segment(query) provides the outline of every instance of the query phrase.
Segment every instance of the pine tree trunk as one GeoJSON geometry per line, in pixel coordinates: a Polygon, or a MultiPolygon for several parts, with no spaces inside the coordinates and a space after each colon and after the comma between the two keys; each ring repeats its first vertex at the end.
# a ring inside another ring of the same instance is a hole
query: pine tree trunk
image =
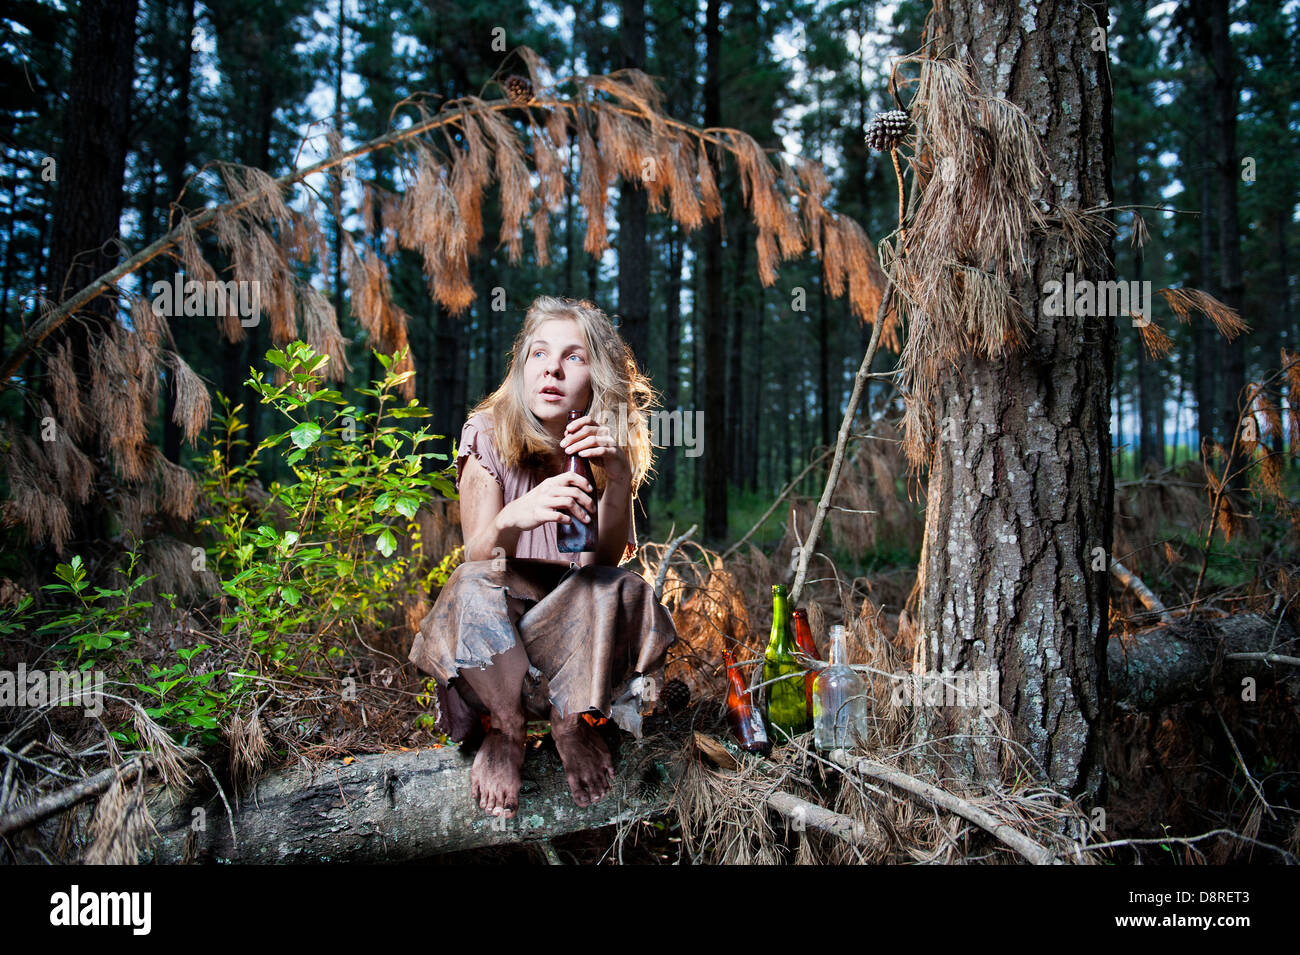
{"type": "MultiPolygon", "coordinates": [[[[177,202],[185,184],[185,172],[189,155],[191,81],[193,50],[192,39],[195,22],[195,0],[181,0],[181,6],[184,11],[184,33],[174,61],[173,84],[176,88],[175,123],[172,135],[172,148],[166,160],[166,189],[168,202],[177,202]]],[[[174,373],[170,368],[165,372],[163,428],[164,434],[163,449],[166,459],[179,464],[181,445],[181,429],[173,420],[175,397],[174,373]]],[[[188,329],[184,317],[173,316],[170,320],[172,333],[178,352],[184,357],[188,350],[188,329]]]]}
{"type": "MultiPolygon", "coordinates": [[[[1038,239],[1030,252],[1031,276],[1018,293],[1033,327],[1021,351],[995,361],[972,357],[941,381],[935,419],[952,418],[952,427],[937,448],[930,475],[921,579],[920,625],[928,670],[998,670],[1002,705],[1015,739],[1028,750],[1034,775],[1066,793],[1095,793],[1102,781],[1098,742],[1107,688],[1104,665],[1108,633],[1108,573],[1095,569],[1094,551],[1110,547],[1112,484],[1108,398],[1115,333],[1113,318],[1043,316],[1042,285],[1072,270],[1078,279],[1108,279],[1111,267],[1090,271],[1070,255],[1059,235],[1038,239]]],[[[1091,27],[1108,24],[1105,4],[1062,5],[1043,17],[1037,3],[956,0],[936,6],[933,23],[940,48],[974,65],[985,85],[1023,107],[1042,139],[1050,167],[1043,198],[1079,209],[1110,204],[1112,139],[1105,53],[1090,49],[1091,27]]],[[[981,778],[1001,777],[1000,752],[990,741],[966,736],[938,744],[951,749],[957,770],[981,778]]],[[[931,738],[993,731],[979,709],[952,707],[927,712],[931,738]]]]}
{"type": "MultiPolygon", "coordinates": [[[[1236,63],[1229,34],[1230,23],[1227,0],[1208,0],[1209,54],[1212,64],[1215,162],[1218,182],[1219,253],[1221,273],[1220,296],[1225,305],[1241,311],[1244,295],[1237,188],[1241,171],[1236,150],[1237,113],[1239,106],[1236,63]]],[[[1224,448],[1229,454],[1241,417],[1245,383],[1245,336],[1238,336],[1235,340],[1218,344],[1224,359],[1223,387],[1224,391],[1223,418],[1224,448]]],[[[1229,458],[1226,468],[1232,487],[1245,487],[1245,474],[1233,474],[1243,464],[1239,454],[1229,458]]],[[[1208,13],[1202,6],[1199,16],[1208,13]]]]}
{"type": "MultiPolygon", "coordinates": [[[[729,445],[725,432],[727,397],[725,377],[726,343],[726,320],[723,310],[720,218],[708,222],[703,230],[705,299],[704,313],[700,318],[705,339],[704,404],[709,420],[705,427],[710,439],[703,454],[704,538],[716,542],[724,540],[728,533],[727,498],[727,466],[729,445]]],[[[720,125],[720,0],[708,0],[706,14],[706,76],[704,94],[706,127],[714,128],[720,125]]],[[[716,156],[711,153],[710,158],[716,182],[719,170],[716,156]]]]}
{"type": "MultiPolygon", "coordinates": [[[[1193,323],[1195,354],[1194,386],[1197,412],[1198,446],[1215,439],[1215,422],[1218,416],[1216,362],[1219,352],[1216,334],[1206,321],[1193,323]]],[[[1199,283],[1202,290],[1216,287],[1213,250],[1214,244],[1213,182],[1209,158],[1213,132],[1207,122],[1202,127],[1201,151],[1202,157],[1199,175],[1201,199],[1199,258],[1199,283]]]]}
{"type": "Polygon", "coordinates": [[[756,289],[755,326],[753,332],[755,343],[755,359],[753,372],[749,377],[751,381],[750,398],[748,404],[750,426],[748,430],[748,439],[745,444],[748,453],[745,462],[745,472],[748,489],[752,492],[758,491],[758,470],[759,448],[762,441],[762,425],[763,416],[761,404],[763,369],[763,330],[765,314],[765,298],[766,290],[759,284],[756,289]]]}
{"type": "Polygon", "coordinates": [[[741,449],[746,438],[744,434],[744,412],[745,380],[743,363],[745,331],[744,302],[744,289],[747,277],[747,256],[750,239],[747,218],[743,213],[733,222],[734,227],[730,234],[736,239],[727,243],[735,248],[734,281],[731,288],[729,363],[726,420],[728,474],[736,484],[740,485],[741,449]]]}
{"type": "MultiPolygon", "coordinates": [[[[77,16],[77,29],[63,123],[63,136],[56,167],[57,185],[53,211],[48,264],[48,299],[58,303],[116,265],[132,98],[137,0],[82,0],[77,16]]],[[[67,328],[64,340],[70,344],[73,367],[84,389],[89,387],[94,332],[104,332],[115,324],[116,297],[104,294],[91,302],[67,328]]],[[[72,540],[85,540],[106,537],[104,510],[89,506],[72,515],[72,540]]],[[[51,387],[41,386],[52,407],[60,414],[51,387]]],[[[24,371],[25,380],[31,383],[35,361],[29,361],[24,371]]],[[[31,415],[38,402],[27,401],[27,415],[31,415]]]]}
{"type": "MultiPolygon", "coordinates": [[[[670,222],[668,247],[669,259],[667,283],[665,336],[666,358],[666,368],[664,392],[664,405],[666,410],[671,411],[681,407],[680,392],[681,298],[682,241],[679,226],[674,222],[670,222]]],[[[660,452],[660,491],[663,499],[672,502],[676,493],[677,453],[675,444],[668,442],[668,447],[660,452]]]]}

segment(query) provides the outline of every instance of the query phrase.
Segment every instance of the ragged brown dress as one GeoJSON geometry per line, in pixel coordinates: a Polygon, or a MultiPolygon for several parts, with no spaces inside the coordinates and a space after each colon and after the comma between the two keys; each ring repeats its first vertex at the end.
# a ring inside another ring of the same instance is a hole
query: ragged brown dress
{"type": "MultiPolygon", "coordinates": [[[[409,658],[422,670],[436,678],[438,690],[438,729],[457,742],[478,733],[482,712],[457,674],[465,667],[484,667],[521,639],[531,666],[522,692],[525,710],[546,719],[553,703],[564,716],[576,712],[598,713],[615,721],[622,728],[640,737],[641,713],[660,685],[665,652],[677,637],[671,615],[655,598],[653,588],[641,575],[621,567],[599,566],[574,567],[558,549],[554,521],[520,534],[515,553],[502,559],[467,562],[456,568],[420,627],[409,658]]],[[[481,413],[470,418],[463,428],[456,462],[459,480],[471,452],[502,486],[504,505],[524,495],[545,479],[524,468],[506,468],[496,451],[490,417],[481,413]]],[[[635,551],[635,532],[631,529],[625,557],[635,551]]]]}

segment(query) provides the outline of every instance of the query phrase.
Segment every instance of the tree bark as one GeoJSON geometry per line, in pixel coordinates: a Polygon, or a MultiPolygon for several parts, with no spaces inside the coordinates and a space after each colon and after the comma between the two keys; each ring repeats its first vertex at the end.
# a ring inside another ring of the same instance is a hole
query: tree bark
{"type": "MultiPolygon", "coordinates": [[[[1031,276],[1018,292],[1032,326],[1020,351],[997,360],[972,357],[940,381],[935,420],[952,419],[931,466],[921,578],[920,631],[925,635],[928,669],[956,671],[998,669],[1001,699],[1014,735],[1038,764],[1046,782],[1069,794],[1095,793],[1102,783],[1098,745],[1107,694],[1102,663],[1108,636],[1108,561],[1097,562],[1093,551],[1111,544],[1112,481],[1108,398],[1115,336],[1113,318],[1046,317],[1039,306],[1043,284],[1073,270],[1077,279],[1106,280],[1112,268],[1090,269],[1073,258],[1058,235],[1037,238],[1031,254],[1031,276]]],[[[1112,139],[1105,53],[1090,49],[1091,27],[1108,23],[1105,4],[1063,4],[1052,9],[1024,0],[992,4],[955,0],[935,6],[938,46],[975,65],[984,85],[1022,107],[1042,139],[1050,167],[1043,199],[1078,209],[1110,205],[1112,139]]],[[[998,745],[967,735],[950,743],[959,767],[976,779],[1001,776],[998,745]]],[[[940,710],[927,728],[932,736],[991,733],[992,726],[977,710],[940,710]]]]}

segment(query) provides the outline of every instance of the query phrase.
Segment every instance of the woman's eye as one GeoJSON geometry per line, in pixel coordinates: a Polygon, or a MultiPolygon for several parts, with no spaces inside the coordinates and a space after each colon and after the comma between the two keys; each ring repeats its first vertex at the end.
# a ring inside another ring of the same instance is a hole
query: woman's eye
{"type": "Polygon", "coordinates": [[[569,356],[569,357],[579,359],[577,360],[582,361],[582,356],[577,354],[578,353],[574,353],[569,356]]]}

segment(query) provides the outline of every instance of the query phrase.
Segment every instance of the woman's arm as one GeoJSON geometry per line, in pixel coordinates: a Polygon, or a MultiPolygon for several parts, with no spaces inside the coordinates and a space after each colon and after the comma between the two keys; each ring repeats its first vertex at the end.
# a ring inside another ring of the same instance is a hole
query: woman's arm
{"type": "Polygon", "coordinates": [[[587,480],[574,473],[564,472],[546,479],[524,495],[505,505],[502,488],[491,474],[474,456],[466,458],[461,477],[461,519],[466,561],[493,559],[497,548],[501,549],[506,557],[514,557],[520,534],[548,523],[573,521],[575,510],[600,507],[598,501],[589,496],[587,480]]]}
{"type": "Polygon", "coordinates": [[[471,454],[466,458],[461,478],[460,495],[460,514],[465,547],[465,562],[493,559],[493,548],[504,548],[505,556],[513,556],[521,532],[519,528],[506,526],[500,519],[504,510],[504,493],[493,475],[471,454]]]}
{"type": "Polygon", "coordinates": [[[592,565],[618,566],[628,543],[631,518],[631,491],[629,485],[610,482],[597,500],[598,520],[598,538],[596,552],[583,552],[578,561],[580,566],[592,565]]]}

